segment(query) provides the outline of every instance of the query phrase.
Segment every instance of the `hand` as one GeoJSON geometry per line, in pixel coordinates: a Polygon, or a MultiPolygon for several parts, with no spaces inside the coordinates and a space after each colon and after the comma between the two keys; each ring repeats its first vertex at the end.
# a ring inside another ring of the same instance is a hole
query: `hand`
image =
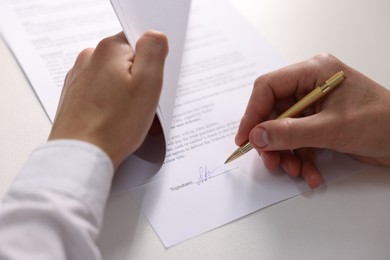
{"type": "Polygon", "coordinates": [[[268,169],[274,170],[280,166],[291,176],[303,176],[311,188],[317,187],[321,181],[320,173],[314,163],[315,157],[312,148],[325,148],[349,154],[364,162],[390,166],[390,91],[328,54],[323,54],[306,61],[263,75],[256,80],[252,94],[245,113],[241,121],[235,141],[237,145],[243,144],[248,138],[253,146],[259,153],[268,169]],[[291,106],[317,86],[321,85],[330,77],[340,70],[344,71],[347,77],[335,90],[310,108],[303,112],[302,117],[272,120],[291,106]],[[294,153],[289,152],[294,149],[294,153]]]}
{"type": "Polygon", "coordinates": [[[67,73],[57,113],[49,139],[77,139],[92,143],[103,149],[112,159],[115,168],[141,145],[152,123],[162,86],[164,62],[168,51],[167,37],[161,33],[150,31],[143,35],[137,43],[135,56],[123,33],[102,40],[95,49],[86,49],[80,53],[72,69],[67,73]]]}

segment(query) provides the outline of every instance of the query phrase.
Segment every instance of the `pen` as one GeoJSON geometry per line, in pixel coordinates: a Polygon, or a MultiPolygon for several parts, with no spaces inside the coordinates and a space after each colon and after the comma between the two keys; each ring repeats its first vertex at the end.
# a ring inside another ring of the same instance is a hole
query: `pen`
{"type": "MultiPolygon", "coordinates": [[[[289,117],[293,117],[297,115],[303,111],[315,102],[323,97],[329,93],[333,89],[341,83],[346,77],[345,73],[341,70],[329,79],[322,85],[317,87],[291,107],[279,116],[278,115],[277,119],[281,119],[289,117]]],[[[225,162],[225,164],[231,162],[245,154],[254,148],[248,140],[242,145],[235,150],[228,158],[225,162]]]]}

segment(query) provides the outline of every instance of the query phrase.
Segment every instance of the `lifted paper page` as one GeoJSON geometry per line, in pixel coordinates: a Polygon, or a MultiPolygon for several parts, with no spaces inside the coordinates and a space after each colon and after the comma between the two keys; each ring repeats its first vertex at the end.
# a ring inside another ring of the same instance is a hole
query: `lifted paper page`
{"type": "Polygon", "coordinates": [[[163,88],[158,107],[158,115],[167,139],[169,136],[169,132],[174,105],[174,100],[178,84],[183,53],[191,0],[161,0],[157,1],[153,0],[111,0],[113,6],[123,28],[130,45],[135,48],[136,42],[144,32],[151,29],[161,31],[167,35],[169,42],[169,53],[165,63],[164,79],[163,88]]]}
{"type": "Polygon", "coordinates": [[[135,156],[131,156],[120,166],[115,177],[112,191],[116,192],[130,187],[134,187],[144,183],[156,174],[163,164],[166,150],[166,140],[168,140],[175,100],[176,92],[179,82],[179,78],[189,14],[191,0],[110,0],[118,17],[128,40],[131,46],[135,48],[136,42],[144,32],[151,29],[162,31],[167,35],[169,43],[169,52],[165,63],[163,87],[159,102],[157,109],[157,114],[163,129],[164,135],[154,137],[148,136],[135,156]]]}
{"type": "MultiPolygon", "coordinates": [[[[264,167],[255,150],[228,165],[222,164],[236,147],[233,140],[240,120],[243,114],[252,89],[254,80],[263,73],[279,68],[285,64],[278,54],[223,0],[194,0],[192,6],[179,88],[177,94],[172,126],[165,163],[161,170],[148,184],[132,189],[131,193],[140,206],[164,244],[168,247],[187,239],[215,228],[272,204],[276,203],[310,190],[302,180],[294,180],[282,173],[269,173],[264,167]]],[[[328,181],[337,176],[341,177],[358,170],[360,166],[345,157],[336,156],[330,153],[320,154],[320,166],[328,181]]]]}

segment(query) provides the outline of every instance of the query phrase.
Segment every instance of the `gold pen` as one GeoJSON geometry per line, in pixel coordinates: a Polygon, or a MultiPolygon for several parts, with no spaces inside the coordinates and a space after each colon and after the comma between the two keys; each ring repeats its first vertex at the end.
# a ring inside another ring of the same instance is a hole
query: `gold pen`
{"type": "MultiPolygon", "coordinates": [[[[315,102],[323,97],[329,93],[333,89],[341,83],[346,77],[345,73],[341,70],[325,82],[322,86],[318,86],[303,98],[294,105],[279,116],[278,115],[277,119],[281,119],[289,117],[293,117],[297,115],[303,111],[315,102]]],[[[253,149],[253,147],[248,140],[246,142],[235,150],[228,158],[225,162],[225,164],[231,162],[236,159],[253,149]]]]}

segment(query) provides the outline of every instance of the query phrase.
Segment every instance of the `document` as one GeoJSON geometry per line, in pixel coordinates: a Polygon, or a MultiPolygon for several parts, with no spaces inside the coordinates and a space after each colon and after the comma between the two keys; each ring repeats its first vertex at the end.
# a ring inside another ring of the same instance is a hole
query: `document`
{"type": "MultiPolygon", "coordinates": [[[[254,150],[237,160],[227,165],[222,164],[236,148],[233,140],[251,92],[254,81],[259,75],[284,66],[285,62],[268,43],[223,0],[213,0],[207,1],[193,0],[190,15],[179,85],[176,92],[175,104],[164,164],[157,174],[145,184],[130,189],[130,191],[166,247],[169,247],[185,240],[223,225],[260,209],[310,190],[304,181],[290,178],[281,172],[270,172],[265,169],[260,158],[254,150]]],[[[364,166],[345,156],[325,151],[318,155],[318,164],[323,174],[325,184],[358,171],[364,166]]],[[[115,188],[128,186],[122,173],[115,181],[115,188]]]]}
{"type": "MultiPolygon", "coordinates": [[[[113,192],[129,190],[165,246],[169,247],[240,218],[255,211],[308,191],[308,187],[301,179],[293,179],[280,172],[268,172],[254,150],[232,163],[224,165],[224,161],[236,148],[233,140],[256,78],[262,74],[284,66],[285,62],[269,44],[224,0],[192,0],[181,62],[175,58],[175,62],[181,64],[178,84],[167,99],[173,111],[166,115],[170,120],[161,120],[170,131],[165,138],[146,141],[146,146],[160,141],[167,149],[162,165],[157,160],[145,160],[143,156],[156,153],[147,149],[141,149],[136,156],[132,156],[124,162],[114,180],[113,192]]],[[[54,118],[64,78],[79,52],[86,47],[94,47],[100,39],[118,32],[122,29],[108,0],[2,0],[0,4],[0,20],[1,32],[21,66],[51,120],[54,118]]],[[[318,154],[318,165],[324,176],[324,184],[357,172],[364,166],[345,155],[324,151],[318,154]]],[[[142,23],[135,26],[122,24],[130,43],[135,40],[141,31],[130,32],[131,28],[145,28],[150,25],[142,23]]],[[[167,13],[178,9],[166,9],[167,13]]],[[[149,8],[144,11],[147,18],[149,8]]],[[[188,6],[184,6],[182,10],[187,10],[188,6]]],[[[123,16],[132,15],[126,12],[123,16]]]]}

